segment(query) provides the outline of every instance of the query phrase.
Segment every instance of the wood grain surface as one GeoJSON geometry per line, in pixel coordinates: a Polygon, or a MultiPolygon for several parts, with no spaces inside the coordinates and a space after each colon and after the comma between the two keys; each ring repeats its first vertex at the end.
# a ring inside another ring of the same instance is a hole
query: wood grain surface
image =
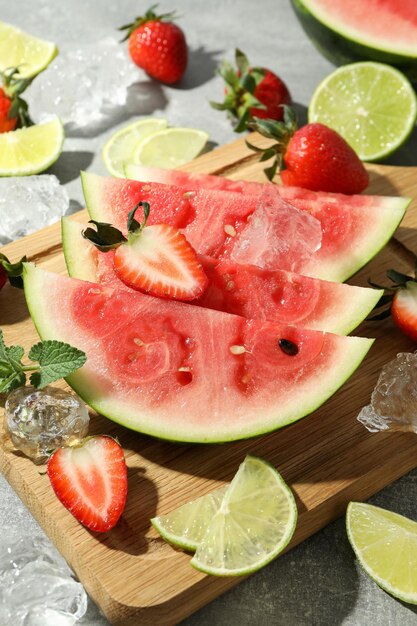
{"type": "MultiPolygon", "coordinates": [[[[359,410],[367,403],[382,365],[401,351],[411,351],[416,347],[395,328],[389,319],[383,322],[364,322],[354,334],[378,339],[362,365],[352,377],[323,407],[294,425],[260,438],[228,444],[203,446],[166,443],[128,431],[92,413],[91,429],[93,433],[106,433],[118,437],[126,453],[129,481],[129,493],[125,512],[115,529],[103,535],[91,533],[77,523],[54,496],[43,466],[35,466],[31,461],[8,449],[7,440],[0,452],[0,465],[2,472],[69,563],[112,624],[123,626],[152,625],[165,626],[177,623],[237,583],[241,579],[208,577],[189,566],[190,556],[174,549],[163,541],[150,525],[150,517],[166,512],[231,480],[244,456],[249,453],[265,458],[276,466],[295,493],[299,512],[299,523],[289,549],[344,513],[348,500],[363,500],[417,466],[417,438],[413,434],[397,432],[370,434],[355,420],[359,410]]],[[[417,203],[414,199],[395,237],[380,254],[351,280],[351,284],[366,285],[369,277],[378,282],[384,282],[386,270],[392,267],[411,272],[414,266],[413,250],[417,251],[417,203]]],[[[242,140],[204,155],[184,168],[190,171],[221,174],[235,179],[264,180],[261,166],[242,140]]],[[[4,247],[2,251],[14,260],[25,254],[45,269],[66,273],[60,241],[60,226],[56,224],[4,247]]],[[[27,348],[38,339],[29,316],[22,292],[6,286],[0,293],[0,324],[8,342],[18,342],[27,348]]],[[[415,168],[371,166],[371,193],[417,197],[417,173],[415,168]]],[[[80,212],[74,219],[86,221],[85,212],[80,212]]]]}

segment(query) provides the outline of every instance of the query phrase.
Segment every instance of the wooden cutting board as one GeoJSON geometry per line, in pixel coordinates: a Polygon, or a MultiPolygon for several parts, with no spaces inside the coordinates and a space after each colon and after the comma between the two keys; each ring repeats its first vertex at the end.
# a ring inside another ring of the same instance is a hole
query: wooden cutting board
{"type": "MultiPolygon", "coordinates": [[[[0,448],[0,465],[2,472],[69,563],[112,624],[121,626],[154,625],[163,626],[177,623],[237,583],[240,579],[207,577],[189,566],[190,557],[166,544],[151,527],[149,520],[230,481],[247,452],[258,455],[276,466],[295,493],[299,512],[299,523],[289,549],[344,513],[348,500],[363,500],[417,466],[417,438],[414,434],[394,432],[370,434],[355,420],[360,408],[367,403],[381,367],[400,351],[411,351],[416,347],[387,321],[363,323],[355,334],[376,337],[376,342],[358,371],[323,407],[294,425],[272,434],[248,441],[212,446],[185,445],[166,443],[128,431],[99,416],[92,414],[92,432],[110,434],[118,437],[126,452],[129,481],[129,493],[125,513],[116,528],[104,535],[92,534],[75,521],[54,496],[43,468],[20,455],[0,448]]],[[[377,282],[384,282],[386,270],[391,267],[410,272],[414,266],[413,249],[417,251],[417,203],[414,199],[395,237],[377,257],[352,280],[352,284],[365,285],[370,276],[377,282]]],[[[264,180],[261,164],[240,140],[205,155],[183,168],[191,171],[221,174],[236,179],[264,180]]],[[[4,247],[4,252],[14,261],[24,254],[47,269],[64,273],[65,267],[60,242],[60,228],[57,224],[4,247]]],[[[0,324],[8,342],[18,342],[27,348],[38,339],[26,308],[23,293],[7,286],[0,292],[0,324]]],[[[372,166],[370,193],[417,197],[417,168],[372,166]]],[[[75,217],[85,222],[85,211],[75,217]]]]}

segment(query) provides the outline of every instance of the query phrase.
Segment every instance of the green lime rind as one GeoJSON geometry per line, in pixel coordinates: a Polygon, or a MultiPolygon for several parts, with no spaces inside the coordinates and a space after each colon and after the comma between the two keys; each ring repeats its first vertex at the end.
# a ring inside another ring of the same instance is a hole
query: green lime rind
{"type": "Polygon", "coordinates": [[[194,552],[200,543],[212,518],[220,506],[227,489],[228,484],[195,500],[186,503],[168,514],[159,516],[151,519],[151,523],[163,538],[170,543],[187,551],[194,552]]]}
{"type": "Polygon", "coordinates": [[[310,101],[308,119],[310,123],[319,122],[331,127],[344,137],[363,161],[378,161],[389,156],[405,143],[413,130],[417,116],[417,97],[411,84],[401,72],[394,68],[385,64],[370,62],[362,62],[343,66],[334,71],[318,85],[310,101]]]}
{"type": "Polygon", "coordinates": [[[295,12],[305,32],[315,46],[322,55],[337,65],[368,60],[388,64],[396,67],[414,81],[417,79],[417,49],[404,50],[400,51],[388,43],[366,40],[364,35],[360,36],[347,28],[343,22],[333,19],[315,6],[314,0],[291,0],[295,12]]]}
{"type": "Polygon", "coordinates": [[[266,461],[252,456],[247,456],[237,472],[225,494],[220,507],[209,524],[206,532],[191,561],[193,567],[206,574],[220,576],[242,576],[250,574],[265,566],[279,555],[290,542],[296,527],[298,514],[296,502],[291,490],[274,467],[266,461]]]}
{"type": "Polygon", "coordinates": [[[0,22],[0,72],[10,67],[18,67],[21,78],[31,78],[35,76],[45,69],[58,54],[57,46],[52,42],[40,39],[29,34],[11,25],[4,22],[0,22]]]}
{"type": "Polygon", "coordinates": [[[346,518],[346,526],[348,538],[358,560],[366,573],[385,591],[391,595],[407,603],[417,604],[417,578],[415,574],[417,570],[417,523],[401,515],[366,503],[350,502],[347,509],[346,518]]]}

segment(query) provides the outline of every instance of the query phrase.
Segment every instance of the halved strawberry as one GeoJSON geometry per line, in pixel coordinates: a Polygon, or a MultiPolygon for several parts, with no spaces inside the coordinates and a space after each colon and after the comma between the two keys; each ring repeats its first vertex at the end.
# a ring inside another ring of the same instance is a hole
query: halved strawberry
{"type": "Polygon", "coordinates": [[[196,253],[183,234],[176,228],[167,224],[145,225],[150,211],[149,203],[141,202],[129,213],[127,226],[128,234],[127,238],[118,230],[109,224],[91,221],[97,229],[88,228],[83,231],[83,236],[93,243],[98,249],[104,252],[116,248],[114,256],[114,269],[119,279],[131,288],[160,297],[182,300],[192,300],[201,296],[209,283],[196,253]],[[140,205],[144,211],[144,220],[141,224],[133,218],[140,205]]]}
{"type": "Polygon", "coordinates": [[[101,532],[107,531],[114,527],[122,514],[125,505],[127,493],[127,470],[123,451],[121,447],[113,438],[104,435],[85,438],[79,445],[60,448],[52,455],[48,463],[47,472],[53,488],[58,498],[77,520],[91,530],[101,532]]]}
{"type": "Polygon", "coordinates": [[[382,296],[376,308],[389,304],[389,307],[371,318],[372,320],[383,319],[387,317],[391,314],[394,322],[401,331],[413,340],[417,342],[417,279],[413,277],[391,269],[386,274],[393,284],[387,287],[380,287],[373,282],[369,281],[372,286],[382,288],[392,293],[382,296]]]}

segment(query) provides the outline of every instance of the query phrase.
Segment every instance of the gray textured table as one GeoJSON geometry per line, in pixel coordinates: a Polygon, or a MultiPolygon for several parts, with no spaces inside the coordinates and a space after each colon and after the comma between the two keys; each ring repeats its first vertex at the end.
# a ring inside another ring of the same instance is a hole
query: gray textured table
{"type": "MultiPolygon", "coordinates": [[[[121,116],[119,123],[96,137],[67,138],[64,151],[56,165],[50,170],[66,185],[74,208],[83,203],[79,174],[80,168],[105,174],[99,151],[107,137],[130,120],[148,115],[165,116],[171,124],[205,128],[215,144],[221,145],[236,138],[223,114],[210,109],[208,100],[222,98],[222,82],[212,74],[218,62],[223,56],[232,59],[236,45],[245,50],[254,64],[265,65],[280,74],[289,86],[302,120],[314,88],[333,68],[313,47],[300,27],[287,0],[211,0],[177,0],[177,3],[161,0],[159,8],[166,12],[176,8],[181,15],[180,24],[186,33],[191,53],[189,70],[179,87],[163,87],[149,83],[149,97],[141,111],[121,116]]],[[[376,622],[379,626],[408,626],[417,623],[417,610],[390,597],[377,587],[358,567],[346,538],[343,520],[339,520],[256,574],[185,621],[185,626],[234,624],[257,626],[269,625],[290,626],[365,625],[376,622]]],[[[54,40],[62,50],[77,42],[92,42],[115,32],[115,28],[148,8],[148,3],[129,0],[107,3],[96,0],[20,0],[14,3],[1,0],[1,18],[39,36],[54,40]]],[[[417,519],[416,489],[417,475],[416,470],[375,496],[373,503],[417,519]]],[[[22,533],[33,534],[42,532],[33,518],[2,477],[0,477],[0,528],[19,528],[22,533]]],[[[390,162],[405,165],[417,165],[417,133],[390,162]]],[[[103,626],[109,623],[92,603],[82,623],[86,626],[103,626]]],[[[146,76],[138,69],[138,81],[147,81],[146,76]]]]}

